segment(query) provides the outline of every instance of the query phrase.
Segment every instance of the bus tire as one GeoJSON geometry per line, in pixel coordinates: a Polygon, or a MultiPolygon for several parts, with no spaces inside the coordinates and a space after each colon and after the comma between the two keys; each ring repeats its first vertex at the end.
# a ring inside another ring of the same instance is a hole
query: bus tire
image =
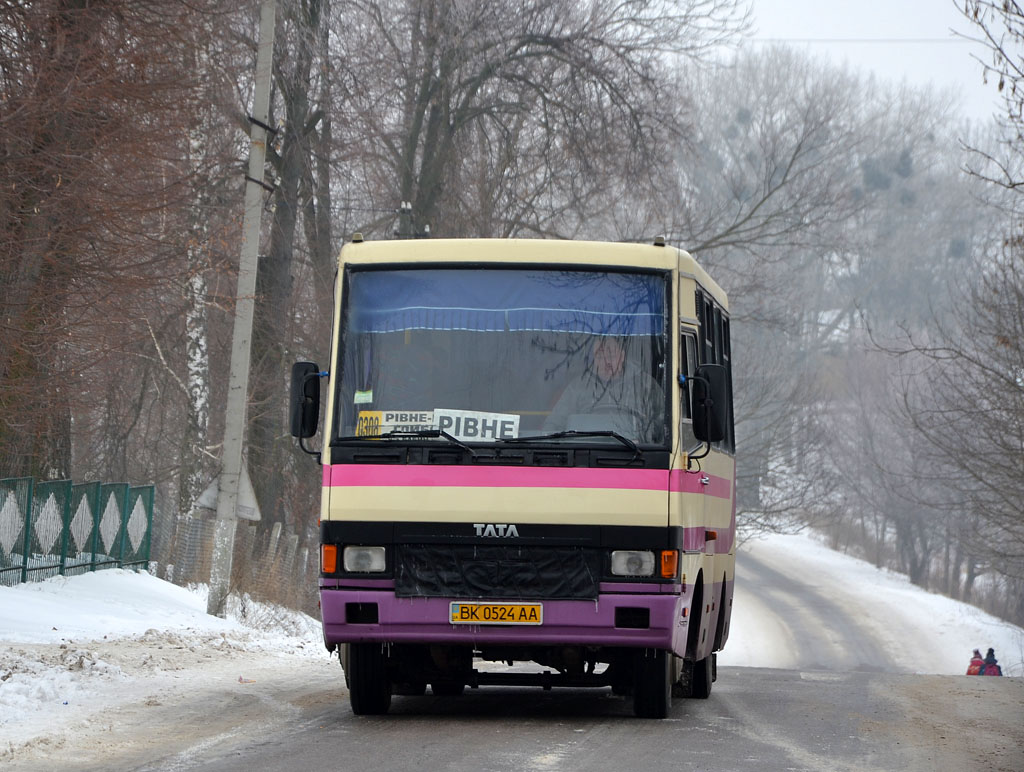
{"type": "Polygon", "coordinates": [[[355,715],[378,715],[387,713],[391,703],[391,686],[387,668],[387,658],[382,643],[351,643],[349,654],[349,693],[351,709],[355,715]]]}
{"type": "Polygon", "coordinates": [[[633,691],[634,713],[637,717],[662,719],[668,716],[671,705],[672,689],[672,658],[670,653],[663,650],[644,649],[637,652],[634,668],[634,682],[633,691]]]}
{"type": "Polygon", "coordinates": [[[701,660],[694,662],[692,666],[690,697],[700,699],[707,699],[711,694],[714,677],[713,666],[713,655],[709,654],[708,656],[701,660]]]}

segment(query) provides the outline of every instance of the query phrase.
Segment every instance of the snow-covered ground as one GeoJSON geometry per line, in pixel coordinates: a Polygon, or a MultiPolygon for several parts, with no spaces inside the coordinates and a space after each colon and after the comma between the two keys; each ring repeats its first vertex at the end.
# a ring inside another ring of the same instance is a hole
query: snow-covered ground
{"type": "Polygon", "coordinates": [[[772,602],[753,581],[745,581],[744,552],[792,580],[812,585],[817,594],[831,599],[858,622],[879,646],[878,661],[891,661],[904,672],[925,674],[964,675],[972,650],[994,648],[1006,676],[1024,676],[1024,629],[1005,622],[970,605],[914,587],[904,575],[875,568],[872,564],[831,550],[807,534],[771,536],[750,541],[742,547],[737,559],[737,577],[730,637],[726,647],[718,658],[719,665],[797,669],[808,666],[800,658],[800,642],[794,640],[785,618],[773,611],[772,602]]]}
{"type": "MultiPolygon", "coordinates": [[[[0,589],[0,764],[28,741],[38,746],[57,726],[87,728],[101,718],[105,709],[131,703],[159,705],[161,697],[213,682],[250,684],[257,670],[265,673],[280,664],[284,670],[304,659],[308,664],[329,663],[317,620],[283,609],[231,599],[228,620],[207,615],[205,589],[188,590],[143,573],[112,569],[69,578],[57,578],[0,589]]],[[[328,674],[340,681],[341,671],[335,660],[328,674]]]]}
{"type": "MultiPolygon", "coordinates": [[[[318,623],[308,617],[251,603],[225,620],[205,615],[205,593],[174,586],[147,574],[111,570],[70,578],[59,578],[0,590],[0,760],[15,747],[43,735],[56,722],[88,722],[105,707],[157,699],[162,690],[186,688],[197,679],[220,678],[245,685],[253,669],[300,660],[340,681],[341,674],[322,646],[318,623]]],[[[913,588],[904,578],[827,549],[806,536],[773,536],[748,543],[743,549],[778,567],[790,566],[794,575],[811,576],[817,588],[855,615],[864,617],[889,659],[912,673],[963,674],[972,649],[994,647],[1007,675],[1024,676],[1024,631],[966,605],[913,588]]],[[[801,667],[791,635],[755,586],[744,585],[741,552],[731,638],[719,661],[720,666],[801,667]]]]}

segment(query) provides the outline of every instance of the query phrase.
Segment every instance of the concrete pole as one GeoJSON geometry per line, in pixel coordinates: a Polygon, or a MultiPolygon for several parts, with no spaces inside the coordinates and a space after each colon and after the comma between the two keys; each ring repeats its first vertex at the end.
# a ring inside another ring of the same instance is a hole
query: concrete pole
{"type": "Polygon", "coordinates": [[[275,0],[263,0],[260,12],[260,23],[251,129],[250,155],[245,196],[243,236],[239,267],[224,434],[222,464],[220,475],[207,612],[221,617],[225,616],[225,602],[229,592],[237,517],[236,512],[242,467],[242,455],[245,427],[258,253],[264,190],[263,186],[269,104],[275,20],[275,0]]]}

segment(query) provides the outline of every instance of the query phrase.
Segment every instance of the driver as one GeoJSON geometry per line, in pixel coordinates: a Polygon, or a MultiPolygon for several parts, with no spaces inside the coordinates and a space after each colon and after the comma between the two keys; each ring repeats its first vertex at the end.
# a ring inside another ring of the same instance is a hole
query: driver
{"type": "Polygon", "coordinates": [[[600,419],[587,422],[586,428],[596,430],[621,430],[621,426],[614,418],[625,418],[634,429],[629,434],[631,439],[651,440],[657,438],[651,436],[657,423],[664,397],[661,389],[651,375],[627,361],[625,346],[619,338],[604,336],[595,338],[591,347],[588,365],[580,376],[569,381],[544,424],[545,431],[555,432],[584,427],[573,424],[575,416],[588,415],[608,416],[607,425],[601,425],[600,419]]]}

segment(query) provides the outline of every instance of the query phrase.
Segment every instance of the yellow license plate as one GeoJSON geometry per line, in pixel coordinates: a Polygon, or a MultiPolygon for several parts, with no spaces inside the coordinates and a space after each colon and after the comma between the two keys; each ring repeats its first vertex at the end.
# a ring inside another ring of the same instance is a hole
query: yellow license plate
{"type": "Polygon", "coordinates": [[[502,625],[541,625],[543,620],[543,613],[542,604],[538,603],[529,604],[479,603],[450,602],[450,624],[502,625]]]}

